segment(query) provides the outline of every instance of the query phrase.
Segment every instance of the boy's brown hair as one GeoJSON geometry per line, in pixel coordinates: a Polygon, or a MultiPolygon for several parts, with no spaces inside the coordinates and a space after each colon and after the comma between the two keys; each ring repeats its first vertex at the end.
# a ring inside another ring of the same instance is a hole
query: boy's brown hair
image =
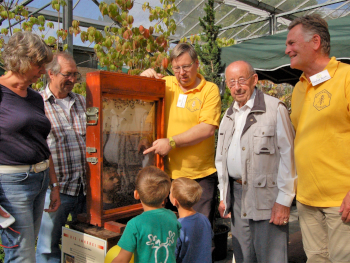
{"type": "Polygon", "coordinates": [[[179,202],[180,206],[186,209],[189,209],[193,207],[199,200],[201,196],[203,191],[201,185],[200,187],[199,183],[191,179],[187,178],[178,178],[174,180],[173,181],[171,187],[171,192],[173,197],[179,202]]]}
{"type": "Polygon", "coordinates": [[[142,169],[138,174],[135,181],[135,188],[138,192],[141,200],[145,205],[152,207],[156,207],[162,204],[165,198],[169,195],[171,184],[170,178],[165,172],[154,166],[149,166],[142,169]]]}

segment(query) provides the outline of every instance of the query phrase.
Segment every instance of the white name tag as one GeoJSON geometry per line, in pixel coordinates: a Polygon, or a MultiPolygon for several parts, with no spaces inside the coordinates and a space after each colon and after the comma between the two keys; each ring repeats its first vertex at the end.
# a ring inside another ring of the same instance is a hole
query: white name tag
{"type": "Polygon", "coordinates": [[[324,70],[324,71],[318,73],[310,77],[310,80],[313,86],[315,86],[330,79],[331,78],[329,74],[328,70],[324,70]]]}
{"type": "Polygon", "coordinates": [[[187,97],[188,96],[184,94],[180,94],[178,99],[177,106],[177,107],[184,108],[186,103],[187,97]]]}

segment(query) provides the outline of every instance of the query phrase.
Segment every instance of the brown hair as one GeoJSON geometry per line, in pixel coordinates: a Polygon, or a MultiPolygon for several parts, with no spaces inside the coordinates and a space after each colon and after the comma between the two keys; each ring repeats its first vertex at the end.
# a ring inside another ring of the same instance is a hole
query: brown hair
{"type": "Polygon", "coordinates": [[[51,50],[41,38],[37,35],[30,32],[18,32],[11,36],[2,53],[3,64],[6,70],[14,72],[21,74],[24,74],[30,70],[32,65],[40,66],[49,63],[52,59],[53,55],[51,50]]]}
{"type": "Polygon", "coordinates": [[[316,14],[311,14],[313,15],[308,15],[297,18],[292,21],[288,27],[288,30],[290,30],[296,26],[300,24],[302,25],[302,29],[305,34],[309,39],[308,40],[304,39],[306,41],[307,41],[311,40],[312,36],[316,34],[320,36],[321,40],[321,42],[322,52],[327,55],[331,54],[330,53],[330,36],[327,23],[320,15],[316,14]]]}
{"type": "Polygon", "coordinates": [[[170,58],[170,62],[171,62],[175,59],[179,57],[183,54],[187,52],[190,56],[191,58],[194,62],[198,60],[197,54],[195,50],[192,45],[185,43],[180,43],[171,51],[170,58]]]}
{"type": "Polygon", "coordinates": [[[162,204],[165,198],[169,195],[171,184],[170,178],[165,172],[154,166],[149,166],[142,169],[138,174],[135,181],[135,187],[139,194],[141,200],[144,204],[152,207],[156,207],[162,204]]]}
{"type": "Polygon", "coordinates": [[[199,183],[191,179],[187,178],[177,178],[172,182],[171,189],[171,193],[174,198],[178,201],[181,207],[189,209],[190,208],[198,202],[201,196],[203,191],[201,185],[200,187],[199,183]]]}

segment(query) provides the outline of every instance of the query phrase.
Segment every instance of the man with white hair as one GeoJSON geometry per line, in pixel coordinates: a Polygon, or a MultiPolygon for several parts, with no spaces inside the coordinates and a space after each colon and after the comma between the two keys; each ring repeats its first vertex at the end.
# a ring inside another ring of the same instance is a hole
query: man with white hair
{"type": "Polygon", "coordinates": [[[220,197],[219,212],[222,217],[231,217],[232,227],[231,227],[234,255],[237,263],[267,262],[272,263],[287,263],[288,225],[291,204],[295,195],[294,183],[296,179],[293,150],[294,131],[285,106],[280,100],[264,94],[255,87],[258,81],[258,77],[253,68],[247,61],[237,61],[230,64],[226,70],[226,82],[235,101],[227,110],[220,124],[216,156],[216,165],[219,182],[220,197]]]}

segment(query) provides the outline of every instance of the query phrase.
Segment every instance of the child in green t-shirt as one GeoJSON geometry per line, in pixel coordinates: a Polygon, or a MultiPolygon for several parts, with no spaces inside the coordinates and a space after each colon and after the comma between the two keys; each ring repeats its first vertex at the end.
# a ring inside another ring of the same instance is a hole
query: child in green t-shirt
{"type": "Polygon", "coordinates": [[[176,243],[181,226],[173,212],[162,207],[163,200],[169,195],[171,184],[169,177],[165,172],[153,166],[149,166],[142,169],[138,174],[135,181],[135,188],[134,195],[135,199],[140,199],[144,210],[142,214],[134,218],[129,221],[118,244],[122,248],[117,257],[111,263],[128,263],[134,252],[134,263],[150,263],[154,262],[175,263],[175,253],[176,243]]]}

